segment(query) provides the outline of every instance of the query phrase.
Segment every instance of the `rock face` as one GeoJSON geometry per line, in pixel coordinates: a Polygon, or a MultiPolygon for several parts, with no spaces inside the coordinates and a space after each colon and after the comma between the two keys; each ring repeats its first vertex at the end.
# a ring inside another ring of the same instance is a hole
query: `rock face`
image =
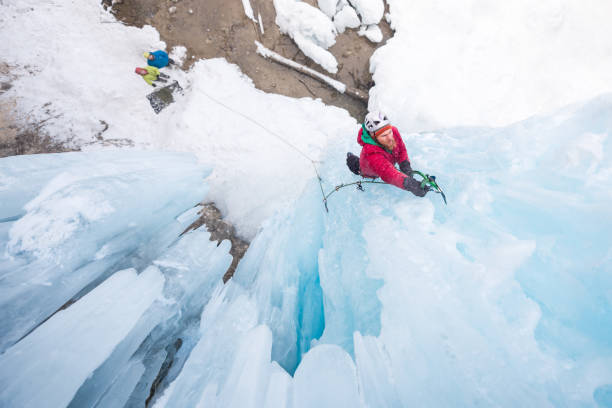
{"type": "MultiPolygon", "coordinates": [[[[275,21],[276,12],[272,1],[250,1],[255,17],[261,15],[262,28],[246,16],[241,2],[226,2],[222,0],[212,0],[204,2],[189,0],[171,3],[176,10],[173,14],[153,0],[137,0],[112,6],[117,18],[130,25],[141,26],[148,24],[156,28],[169,49],[177,45],[187,47],[186,68],[198,59],[222,57],[239,66],[244,73],[252,79],[256,87],[267,92],[272,92],[294,97],[310,97],[321,98],[324,103],[346,108],[353,117],[360,121],[367,110],[364,103],[330,89],[314,80],[297,74],[285,68],[264,60],[256,54],[254,41],[258,41],[271,50],[316,70],[323,71],[320,67],[302,53],[291,38],[281,33],[275,21]]],[[[374,44],[351,28],[356,25],[354,21],[346,24],[347,30],[336,38],[336,43],[328,49],[338,61],[337,73],[333,77],[349,86],[367,91],[372,84],[369,68],[370,55],[393,34],[385,21],[379,23],[383,37],[380,43],[374,44]]],[[[315,7],[317,2],[307,2],[315,7]]]]}

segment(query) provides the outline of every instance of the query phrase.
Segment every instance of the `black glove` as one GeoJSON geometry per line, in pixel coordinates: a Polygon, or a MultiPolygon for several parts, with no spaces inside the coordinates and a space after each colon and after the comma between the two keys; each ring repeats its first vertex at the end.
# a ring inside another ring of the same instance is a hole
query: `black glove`
{"type": "Polygon", "coordinates": [[[360,175],[360,168],[359,157],[349,152],[347,154],[346,163],[351,172],[352,172],[356,175],[360,175]]]}
{"type": "Polygon", "coordinates": [[[155,87],[156,87],[156,84],[155,83],[151,83],[152,86],[155,87]]]}
{"type": "Polygon", "coordinates": [[[421,183],[415,179],[409,176],[404,179],[403,182],[404,189],[411,192],[415,195],[421,197],[425,196],[428,191],[430,190],[428,186],[421,188],[421,183]]]}
{"type": "Polygon", "coordinates": [[[411,176],[411,173],[412,171],[410,162],[407,160],[405,160],[400,163],[399,164],[400,171],[409,176],[411,176]]]}
{"type": "Polygon", "coordinates": [[[159,77],[164,78],[169,78],[169,76],[167,74],[161,73],[160,72],[159,77]]]}

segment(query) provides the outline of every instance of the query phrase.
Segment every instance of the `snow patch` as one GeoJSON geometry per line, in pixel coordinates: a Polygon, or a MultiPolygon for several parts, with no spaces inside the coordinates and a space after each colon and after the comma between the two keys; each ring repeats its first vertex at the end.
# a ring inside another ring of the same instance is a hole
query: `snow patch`
{"type": "Polygon", "coordinates": [[[304,2],[291,0],[274,0],[274,5],[277,13],[276,22],[282,32],[288,35],[293,39],[304,54],[320,65],[329,72],[333,73],[337,73],[337,62],[335,58],[327,49],[335,43],[336,31],[335,26],[330,18],[320,10],[304,2]]]}
{"type": "Polygon", "coordinates": [[[265,34],[264,29],[264,28],[261,15],[262,14],[258,13],[258,22],[260,29],[261,34],[263,35],[265,34]]]}
{"type": "Polygon", "coordinates": [[[169,55],[169,57],[173,59],[178,66],[182,66],[185,60],[187,54],[187,50],[186,47],[182,46],[177,46],[173,47],[169,55]]]}
{"type": "Polygon", "coordinates": [[[331,18],[335,15],[336,11],[337,0],[317,0],[317,3],[320,10],[324,12],[327,16],[331,18]]]}
{"type": "Polygon", "coordinates": [[[339,33],[343,33],[346,28],[355,28],[359,27],[361,23],[358,16],[353,7],[346,5],[334,16],[334,23],[336,28],[339,33]]]}
{"type": "MultiPolygon", "coordinates": [[[[115,209],[106,199],[102,192],[83,188],[82,186],[75,186],[66,188],[48,196],[46,200],[38,205],[34,205],[30,203],[26,206],[28,213],[14,224],[9,233],[10,239],[8,246],[10,252],[15,253],[26,251],[34,253],[39,257],[49,256],[51,248],[61,245],[77,231],[87,228],[89,224],[113,213],[115,209]]],[[[34,201],[40,201],[37,197],[34,201]]]]}
{"type": "Polygon", "coordinates": [[[350,2],[352,6],[356,9],[357,13],[361,16],[361,20],[362,24],[367,25],[375,25],[379,23],[383,16],[385,6],[383,0],[351,0],[350,2]]]}
{"type": "Polygon", "coordinates": [[[377,43],[381,41],[382,41],[383,37],[382,31],[380,29],[377,25],[370,25],[368,26],[362,26],[360,30],[358,31],[358,35],[367,37],[371,42],[377,43]]]}
{"type": "Polygon", "coordinates": [[[423,131],[455,126],[503,126],[536,114],[545,114],[571,103],[588,99],[612,90],[612,27],[607,16],[612,15],[612,3],[606,0],[596,0],[587,7],[580,3],[566,0],[553,0],[534,3],[528,0],[509,2],[478,2],[463,0],[450,3],[442,0],[388,0],[394,37],[372,55],[370,68],[376,85],[370,90],[369,109],[382,109],[401,128],[407,131],[423,131]]]}
{"type": "Polygon", "coordinates": [[[245,14],[248,18],[257,23],[257,21],[254,16],[253,10],[249,0],[242,0],[243,7],[245,12],[245,14]]]}
{"type": "Polygon", "coordinates": [[[308,72],[313,75],[327,83],[334,88],[339,92],[344,93],[346,90],[346,85],[328,76],[322,74],[292,60],[290,60],[270,50],[265,47],[260,43],[256,41],[255,43],[257,47],[257,52],[266,58],[270,58],[284,63],[299,69],[300,70],[308,72]]]}

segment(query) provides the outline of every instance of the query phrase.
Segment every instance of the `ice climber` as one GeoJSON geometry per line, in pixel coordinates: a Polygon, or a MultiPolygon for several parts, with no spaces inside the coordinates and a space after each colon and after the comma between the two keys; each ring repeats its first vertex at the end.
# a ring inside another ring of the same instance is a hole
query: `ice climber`
{"type": "Polygon", "coordinates": [[[360,157],[348,152],[346,161],[349,168],[354,174],[370,178],[380,178],[387,183],[411,192],[416,196],[423,197],[430,189],[426,186],[421,188],[421,183],[412,177],[412,170],[405,146],[399,132],[396,127],[392,126],[387,118],[383,113],[376,111],[367,114],[357,137],[357,141],[362,147],[360,157]],[[399,170],[394,166],[399,163],[399,170]]]}
{"type": "Polygon", "coordinates": [[[161,50],[158,50],[153,52],[144,52],[144,56],[147,60],[148,65],[158,68],[163,68],[170,64],[175,64],[175,62],[170,58],[166,52],[161,50]]]}
{"type": "Polygon", "coordinates": [[[148,66],[145,68],[141,68],[139,67],[135,69],[135,73],[142,76],[142,77],[150,86],[156,87],[156,84],[153,82],[160,82],[165,83],[169,77],[168,75],[159,72],[158,68],[152,66],[148,66]]]}

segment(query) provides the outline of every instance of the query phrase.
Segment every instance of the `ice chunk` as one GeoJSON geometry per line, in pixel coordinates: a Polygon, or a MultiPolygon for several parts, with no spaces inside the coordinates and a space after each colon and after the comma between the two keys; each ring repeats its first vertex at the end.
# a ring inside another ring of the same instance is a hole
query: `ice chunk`
{"type": "Polygon", "coordinates": [[[317,254],[321,245],[322,215],[318,197],[317,186],[313,184],[301,201],[265,226],[262,233],[252,244],[231,281],[223,287],[219,286],[202,313],[200,330],[202,335],[180,374],[159,402],[160,406],[191,406],[206,397],[211,405],[226,406],[230,403],[238,403],[246,398],[260,404],[290,404],[291,388],[289,372],[293,372],[304,354],[309,350],[314,340],[320,336],[324,327],[321,291],[318,281],[317,254]],[[239,374],[246,364],[252,372],[250,376],[239,374]],[[236,393],[237,377],[243,385],[244,392],[236,393]],[[221,391],[210,403],[213,388],[221,391]],[[280,366],[284,367],[284,375],[280,371],[280,366]],[[270,342],[270,334],[275,341],[270,342]]]}
{"type": "Polygon", "coordinates": [[[291,398],[293,380],[291,376],[275,362],[273,361],[267,390],[266,393],[263,407],[268,408],[292,407],[291,398]]]}
{"type": "Polygon", "coordinates": [[[116,397],[141,402],[150,398],[150,391],[153,384],[158,391],[163,390],[167,384],[175,378],[197,340],[197,325],[201,310],[208,301],[216,285],[220,282],[231,261],[229,253],[229,242],[225,241],[218,245],[210,240],[210,234],[203,228],[184,235],[154,262],[155,268],[160,270],[165,280],[162,299],[151,307],[139,322],[139,330],[126,337],[113,353],[90,377],[81,387],[71,402],[71,407],[88,406],[103,396],[113,391],[116,397]],[[117,367],[134,367],[121,373],[117,373],[117,367]],[[147,336],[145,341],[138,333],[143,333],[147,336]],[[138,361],[145,368],[142,372],[139,368],[138,361]]]}
{"type": "Polygon", "coordinates": [[[253,241],[235,274],[234,282],[245,288],[256,301],[260,308],[259,323],[269,325],[275,340],[272,346],[272,359],[277,362],[290,373],[294,372],[302,356],[321,335],[325,326],[322,292],[319,281],[319,269],[317,257],[322,244],[323,219],[319,200],[320,194],[315,183],[311,183],[304,195],[291,209],[284,211],[266,224],[261,234],[253,241]]]}
{"type": "Polygon", "coordinates": [[[243,407],[259,408],[264,405],[265,392],[269,383],[270,355],[272,343],[272,334],[267,326],[262,325],[254,328],[244,335],[237,352],[233,354],[233,363],[231,367],[224,387],[219,394],[217,406],[238,408],[243,407]]]}
{"type": "MultiPolygon", "coordinates": [[[[86,168],[82,154],[74,153],[66,153],[64,154],[54,154],[30,156],[15,156],[0,159],[0,219],[15,219],[25,214],[24,205],[38,195],[42,187],[52,179],[69,168],[73,169],[72,176],[74,180],[87,174],[104,175],[104,166],[94,161],[89,161],[86,168]]],[[[127,165],[126,154],[121,151],[114,160],[117,164],[123,163],[127,165]]]]}
{"type": "Polygon", "coordinates": [[[396,385],[391,374],[389,357],[384,350],[384,346],[377,338],[370,336],[363,336],[358,332],[354,332],[354,346],[355,360],[356,364],[359,368],[359,387],[367,406],[393,407],[402,405],[395,389],[396,385]]]}
{"type": "Polygon", "coordinates": [[[66,173],[62,173],[52,180],[48,186],[55,183],[62,187],[54,186],[44,190],[40,195],[25,206],[27,213],[15,222],[9,233],[8,251],[13,254],[24,253],[30,253],[37,258],[49,258],[53,256],[53,250],[70,239],[80,230],[109,216],[117,211],[108,200],[109,190],[105,190],[103,185],[88,180],[88,184],[79,183],[66,173]]]}
{"type": "Polygon", "coordinates": [[[297,408],[318,407],[330,407],[346,406],[357,407],[361,406],[357,381],[356,368],[349,354],[341,348],[335,345],[320,345],[310,350],[304,357],[295,374],[294,383],[293,406],[297,408]]]}
{"type": "Polygon", "coordinates": [[[122,376],[120,376],[120,380],[115,382],[113,385],[96,405],[97,408],[112,408],[127,405],[131,391],[137,384],[138,379],[143,375],[146,369],[141,361],[134,360],[128,363],[123,369],[122,376]]]}
{"type": "Polygon", "coordinates": [[[244,335],[257,326],[257,305],[245,295],[243,290],[230,281],[225,286],[221,283],[217,286],[203,312],[200,325],[201,338],[190,354],[182,370],[165,395],[159,401],[155,407],[194,406],[214,389],[213,396],[218,388],[223,387],[236,352],[244,335]]]}
{"type": "MultiPolygon", "coordinates": [[[[17,176],[22,165],[25,184],[33,180],[30,190],[24,190],[24,184],[18,183],[19,187],[0,192],[0,202],[15,200],[25,213],[9,226],[8,241],[1,243],[7,250],[0,254],[0,350],[5,350],[82,291],[86,292],[110,274],[121,267],[143,267],[175,240],[186,225],[176,221],[176,217],[202,200],[207,189],[202,180],[210,171],[198,164],[193,156],[183,154],[118,151],[26,156],[0,160],[0,166],[17,176]]],[[[14,209],[9,214],[18,214],[14,209]]],[[[182,221],[189,222],[189,216],[182,221]]]]}
{"type": "Polygon", "coordinates": [[[142,315],[161,294],[164,279],[157,269],[148,269],[139,276],[134,269],[118,272],[70,308],[59,312],[33,333],[8,350],[0,356],[0,405],[25,407],[46,405],[55,406],[67,406],[79,387],[86,379],[109,355],[134,326],[142,315]]]}
{"type": "MultiPolygon", "coordinates": [[[[41,401],[57,402],[56,406],[116,406],[131,401],[141,404],[149,398],[150,390],[156,380],[155,388],[161,390],[176,377],[197,339],[192,330],[198,321],[200,313],[231,262],[228,242],[211,242],[209,233],[202,228],[188,233],[161,254],[154,264],[139,275],[133,270],[118,272],[64,311],[59,312],[3,354],[0,360],[4,362],[0,371],[0,382],[9,394],[0,394],[0,401],[7,401],[20,406],[36,406],[41,401]],[[34,392],[28,391],[32,383],[38,381],[46,383],[34,392]],[[46,377],[50,370],[60,374],[51,381],[46,377]],[[23,372],[23,376],[14,376],[15,372],[23,372]],[[27,376],[35,379],[24,382],[27,376]]],[[[190,210],[178,218],[184,218],[194,211],[190,210]]]]}

